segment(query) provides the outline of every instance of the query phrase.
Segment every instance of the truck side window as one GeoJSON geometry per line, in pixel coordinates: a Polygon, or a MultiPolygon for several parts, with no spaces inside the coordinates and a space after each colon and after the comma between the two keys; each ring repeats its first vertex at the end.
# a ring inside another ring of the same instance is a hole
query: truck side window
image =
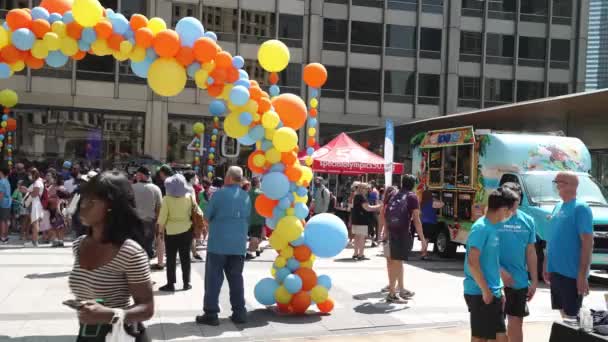
{"type": "Polygon", "coordinates": [[[471,185],[472,161],[472,145],[467,145],[463,146],[458,146],[458,161],[457,184],[460,185],[471,185]]]}
{"type": "Polygon", "coordinates": [[[429,183],[432,185],[441,185],[441,178],[442,156],[442,149],[440,148],[438,149],[433,149],[429,151],[429,183]]]}
{"type": "Polygon", "coordinates": [[[445,153],[444,158],[443,180],[445,185],[455,186],[456,184],[457,148],[458,147],[452,146],[444,148],[445,153]]]}

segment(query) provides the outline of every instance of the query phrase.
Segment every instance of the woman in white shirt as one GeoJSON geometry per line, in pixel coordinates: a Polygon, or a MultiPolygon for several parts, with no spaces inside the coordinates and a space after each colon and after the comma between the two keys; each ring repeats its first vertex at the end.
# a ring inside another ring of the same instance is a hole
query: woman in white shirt
{"type": "MultiPolygon", "coordinates": [[[[26,190],[31,199],[30,209],[30,215],[32,232],[31,237],[31,246],[38,247],[38,236],[40,228],[40,224],[44,216],[44,209],[42,203],[42,198],[44,191],[44,182],[40,175],[39,171],[35,168],[31,168],[30,171],[30,180],[32,181],[32,185],[26,190]]],[[[28,201],[26,199],[26,206],[28,201]]]]}

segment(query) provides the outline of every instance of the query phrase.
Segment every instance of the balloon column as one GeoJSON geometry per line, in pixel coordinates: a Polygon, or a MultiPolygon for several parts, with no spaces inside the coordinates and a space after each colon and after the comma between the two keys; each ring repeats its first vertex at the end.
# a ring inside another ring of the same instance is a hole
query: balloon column
{"type": "Polygon", "coordinates": [[[16,130],[17,124],[16,120],[10,117],[10,111],[18,102],[18,94],[14,91],[9,89],[0,90],[0,105],[4,106],[2,117],[0,123],[0,149],[6,146],[6,153],[5,158],[9,167],[12,167],[13,163],[12,155],[13,151],[13,135],[16,130]]]}
{"type": "Polygon", "coordinates": [[[205,126],[202,122],[198,122],[193,125],[193,132],[195,136],[194,141],[194,159],[193,161],[194,171],[198,174],[200,170],[200,163],[203,156],[203,152],[204,150],[200,147],[204,144],[202,140],[204,136],[205,126]]]}
{"type": "Polygon", "coordinates": [[[307,166],[311,166],[313,162],[312,155],[314,152],[314,147],[316,143],[315,138],[317,131],[318,119],[317,121],[319,99],[318,101],[319,94],[319,90],[327,80],[327,72],[324,66],[319,63],[312,63],[307,65],[304,69],[303,79],[308,86],[311,87],[311,98],[309,103],[310,107],[309,112],[310,117],[308,119],[307,125],[308,127],[307,132],[308,136],[307,143],[307,149],[306,151],[307,155],[305,162],[307,166]]]}

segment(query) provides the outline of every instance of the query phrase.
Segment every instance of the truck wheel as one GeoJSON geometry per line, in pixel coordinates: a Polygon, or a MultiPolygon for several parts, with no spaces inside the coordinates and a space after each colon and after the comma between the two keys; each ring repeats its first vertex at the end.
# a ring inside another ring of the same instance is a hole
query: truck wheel
{"type": "Polygon", "coordinates": [[[455,256],[457,248],[457,244],[451,241],[449,230],[444,226],[438,233],[436,238],[435,245],[436,252],[438,253],[441,258],[452,258],[455,256]]]}

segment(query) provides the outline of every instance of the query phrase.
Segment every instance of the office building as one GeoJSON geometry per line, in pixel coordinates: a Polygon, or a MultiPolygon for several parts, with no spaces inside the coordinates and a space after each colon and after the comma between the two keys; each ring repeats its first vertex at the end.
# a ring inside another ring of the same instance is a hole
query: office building
{"type": "Polygon", "coordinates": [[[589,90],[608,88],[608,0],[589,0],[589,17],[588,34],[587,57],[586,84],[586,89],[589,90]]]}

